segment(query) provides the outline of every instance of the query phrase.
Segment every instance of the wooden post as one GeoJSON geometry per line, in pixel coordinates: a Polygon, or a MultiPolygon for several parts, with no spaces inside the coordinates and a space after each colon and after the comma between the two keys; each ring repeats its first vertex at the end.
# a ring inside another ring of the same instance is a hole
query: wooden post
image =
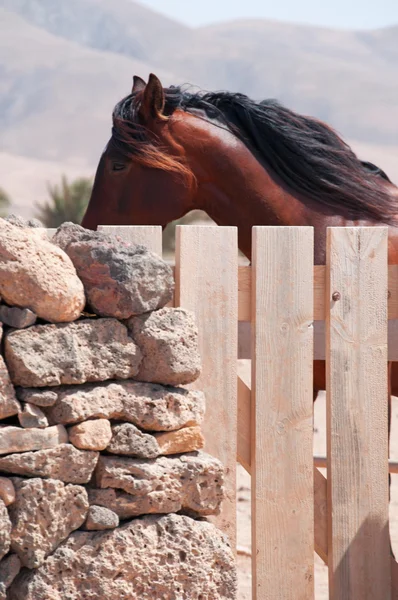
{"type": "Polygon", "coordinates": [[[252,296],[252,449],[251,453],[252,497],[253,600],[308,600],[314,597],[314,564],[313,400],[312,389],[313,366],[313,229],[308,227],[253,227],[252,296]]]}
{"type": "Polygon", "coordinates": [[[205,451],[221,460],[225,468],[225,483],[226,495],[220,516],[212,519],[229,537],[233,548],[236,548],[236,471],[237,425],[237,348],[238,272],[237,229],[233,227],[193,226],[176,226],[176,306],[181,306],[194,312],[199,330],[200,347],[203,366],[201,378],[193,385],[198,389],[202,389],[206,396],[206,415],[203,429],[206,442],[205,451]]]}
{"type": "Polygon", "coordinates": [[[391,596],[391,574],[389,550],[387,408],[387,301],[388,282],[387,259],[387,228],[353,228],[328,228],[327,247],[327,311],[326,318],[327,355],[328,511],[329,586],[331,600],[389,600],[391,596]]]}

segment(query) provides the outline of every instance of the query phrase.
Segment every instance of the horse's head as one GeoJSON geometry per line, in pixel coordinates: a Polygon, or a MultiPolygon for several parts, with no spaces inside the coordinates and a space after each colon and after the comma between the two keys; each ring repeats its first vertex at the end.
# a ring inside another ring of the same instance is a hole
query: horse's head
{"type": "Polygon", "coordinates": [[[100,224],[109,225],[137,224],[142,225],[160,225],[164,227],[170,222],[182,216],[194,208],[193,202],[196,186],[195,177],[188,163],[183,145],[178,142],[178,130],[183,129],[184,112],[176,110],[165,104],[165,92],[160,81],[155,75],[151,74],[147,84],[140,78],[135,76],[131,94],[118,103],[114,109],[112,135],[101,157],[97,170],[90,202],[82,222],[83,227],[94,229],[100,224]],[[178,120],[178,112],[182,118],[178,120]]]}

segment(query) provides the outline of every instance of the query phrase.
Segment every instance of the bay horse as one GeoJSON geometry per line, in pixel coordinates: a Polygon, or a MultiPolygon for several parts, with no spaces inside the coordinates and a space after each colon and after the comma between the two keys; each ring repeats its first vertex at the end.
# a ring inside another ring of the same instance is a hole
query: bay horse
{"type": "MultiPolygon", "coordinates": [[[[389,264],[398,263],[398,189],[381,169],[366,161],[361,161],[335,131],[319,120],[293,112],[273,99],[257,103],[242,94],[226,92],[190,93],[179,87],[164,88],[156,76],[151,74],[147,83],[135,75],[131,93],[116,105],[113,112],[112,135],[100,159],[89,204],[82,222],[83,227],[94,229],[99,225],[166,225],[195,209],[203,209],[218,225],[238,227],[238,247],[250,260],[252,226],[314,226],[314,264],[325,264],[327,226],[389,226],[389,264]]],[[[325,390],[325,361],[314,361],[314,399],[319,390],[325,390]]],[[[398,363],[392,363],[390,386],[394,395],[398,395],[398,363]]]]}
{"type": "MultiPolygon", "coordinates": [[[[388,258],[390,264],[398,264],[398,189],[381,169],[369,162],[360,160],[336,132],[320,120],[296,113],[272,99],[256,103],[244,94],[225,92],[191,93],[175,86],[165,88],[153,73],[147,82],[135,75],[131,92],[114,107],[112,135],[100,159],[89,204],[81,225],[92,230],[100,225],[166,225],[195,209],[203,209],[218,225],[238,227],[238,247],[250,260],[252,227],[256,225],[287,226],[312,226],[314,230],[314,264],[326,264],[326,229],[332,226],[368,226],[387,225],[389,229],[388,258]]],[[[390,435],[391,419],[391,393],[398,396],[398,363],[391,363],[389,368],[388,429],[390,435]]],[[[314,361],[314,401],[319,390],[325,390],[325,361],[314,361]]]]}

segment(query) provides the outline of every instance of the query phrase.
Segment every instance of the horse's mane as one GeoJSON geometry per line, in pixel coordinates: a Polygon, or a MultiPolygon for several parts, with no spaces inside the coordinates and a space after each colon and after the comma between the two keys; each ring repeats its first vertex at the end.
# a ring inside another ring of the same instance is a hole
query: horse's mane
{"type": "MultiPolygon", "coordinates": [[[[344,213],[352,219],[367,219],[390,224],[398,214],[398,209],[385,185],[381,185],[380,178],[390,181],[386,174],[376,166],[366,161],[361,161],[335,131],[320,120],[296,113],[274,100],[254,101],[242,94],[226,92],[204,92],[190,93],[179,87],[165,88],[165,114],[169,116],[177,109],[188,111],[199,108],[207,118],[214,119],[217,124],[230,130],[294,192],[318,203],[344,213]]],[[[113,138],[119,145],[119,150],[137,154],[141,145],[159,162],[160,154],[167,157],[167,151],[156,146],[156,140],[150,138],[144,128],[137,123],[136,112],[138,96],[132,94],[116,106],[113,117],[113,138]]],[[[182,169],[186,173],[187,167],[168,155],[168,159],[177,164],[163,167],[176,171],[182,169]]]]}

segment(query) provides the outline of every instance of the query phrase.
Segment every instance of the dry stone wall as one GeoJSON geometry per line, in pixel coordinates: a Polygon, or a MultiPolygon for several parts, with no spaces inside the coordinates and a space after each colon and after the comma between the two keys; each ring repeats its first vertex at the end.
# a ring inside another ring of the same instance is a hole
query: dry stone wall
{"type": "Polygon", "coordinates": [[[174,281],[169,265],[145,248],[65,222],[50,241],[37,223],[14,218],[0,220],[0,331],[2,335],[0,359],[0,600],[139,600],[228,600],[236,598],[236,570],[230,541],[205,518],[218,513],[224,496],[223,467],[219,460],[205,453],[201,425],[205,411],[204,393],[184,387],[198,378],[201,371],[197,327],[191,312],[166,306],[172,298],[174,281]]]}

